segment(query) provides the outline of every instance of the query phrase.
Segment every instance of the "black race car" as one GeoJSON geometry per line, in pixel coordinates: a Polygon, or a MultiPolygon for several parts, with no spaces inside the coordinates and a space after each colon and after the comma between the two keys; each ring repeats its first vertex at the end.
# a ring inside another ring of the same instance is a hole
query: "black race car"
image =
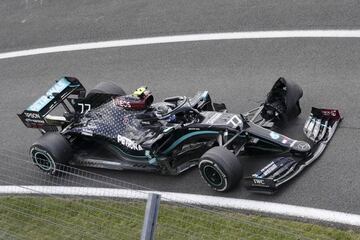
{"type": "Polygon", "coordinates": [[[55,174],[61,172],[62,165],[70,165],[121,170],[135,170],[157,172],[162,174],[177,175],[194,166],[198,166],[201,176],[210,187],[217,191],[226,191],[234,187],[242,177],[242,166],[238,157],[248,153],[267,152],[282,156],[273,160],[265,167],[244,180],[248,189],[259,192],[271,193],[277,190],[279,186],[291,179],[319,157],[329,142],[342,118],[338,110],[313,108],[303,130],[311,143],[293,139],[278,133],[271,129],[299,115],[301,111],[299,101],[303,94],[302,89],[295,83],[281,78],[276,81],[263,104],[254,109],[242,114],[228,113],[225,105],[213,102],[207,91],[198,92],[194,97],[176,96],[165,99],[161,102],[153,103],[153,96],[145,86],[140,88],[128,96],[123,89],[113,83],[101,83],[87,93],[85,89],[78,79],[71,77],[63,77],[32,105],[18,115],[25,125],[30,128],[37,128],[44,134],[30,147],[30,155],[35,165],[45,172],[55,174]],[[63,110],[59,117],[49,113],[59,112],[61,105],[63,110]]]}

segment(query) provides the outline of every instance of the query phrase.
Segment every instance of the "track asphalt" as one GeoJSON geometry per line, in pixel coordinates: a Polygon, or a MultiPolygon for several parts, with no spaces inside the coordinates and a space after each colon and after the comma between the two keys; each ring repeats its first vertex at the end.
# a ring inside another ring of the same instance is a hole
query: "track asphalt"
{"type": "MultiPolygon", "coordinates": [[[[285,131],[289,136],[302,138],[301,128],[312,106],[339,108],[344,116],[344,121],[323,156],[300,176],[274,196],[263,196],[249,193],[241,185],[233,191],[225,194],[215,193],[204,184],[196,169],[177,177],[172,177],[136,172],[123,172],[91,170],[161,191],[181,192],[223,196],[277,202],[360,214],[358,199],[360,195],[359,164],[359,109],[360,39],[264,39],[260,40],[231,40],[164,44],[61,53],[0,60],[0,108],[1,112],[0,147],[26,154],[31,143],[39,136],[38,132],[25,128],[15,114],[24,109],[50,86],[54,80],[64,75],[77,76],[89,89],[101,81],[115,81],[129,92],[144,84],[149,86],[157,100],[174,95],[193,95],[197,90],[208,89],[214,100],[226,103],[231,112],[242,112],[256,106],[262,101],[275,80],[281,76],[298,82],[304,88],[304,96],[301,101],[303,112],[285,131]]],[[[319,4],[308,1],[206,1],[178,2],[172,5],[167,1],[69,1],[30,1],[4,1],[0,3],[0,52],[74,43],[151,36],[189,33],[297,29],[358,29],[360,21],[359,3],[355,1],[329,1],[319,4]]],[[[245,175],[251,173],[269,161],[267,157],[243,159],[245,166],[245,175]]],[[[13,169],[19,174],[22,170],[13,169]]]]}

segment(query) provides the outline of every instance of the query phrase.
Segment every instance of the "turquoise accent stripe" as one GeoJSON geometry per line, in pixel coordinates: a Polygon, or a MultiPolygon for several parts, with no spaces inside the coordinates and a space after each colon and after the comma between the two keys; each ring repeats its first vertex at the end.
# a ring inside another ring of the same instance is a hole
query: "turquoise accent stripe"
{"type": "Polygon", "coordinates": [[[70,85],[72,84],[67,80],[64,78],[62,78],[56,82],[46,93],[46,94],[37,99],[32,105],[27,108],[28,111],[32,111],[39,112],[52,101],[54,97],[52,94],[55,93],[60,93],[70,85]]]}
{"type": "Polygon", "coordinates": [[[177,145],[178,145],[189,138],[190,138],[197,135],[204,135],[219,134],[219,132],[215,131],[195,131],[197,132],[193,132],[186,134],[178,139],[169,146],[166,150],[161,153],[166,154],[170,153],[177,145]]]}

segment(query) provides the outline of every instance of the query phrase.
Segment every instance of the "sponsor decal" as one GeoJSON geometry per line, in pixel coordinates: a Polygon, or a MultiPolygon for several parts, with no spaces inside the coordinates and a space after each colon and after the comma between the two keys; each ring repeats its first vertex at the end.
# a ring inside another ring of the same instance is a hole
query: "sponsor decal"
{"type": "Polygon", "coordinates": [[[321,111],[324,116],[331,116],[336,117],[337,115],[337,111],[335,110],[323,110],[321,111]]]}
{"type": "Polygon", "coordinates": [[[297,146],[296,147],[301,151],[306,151],[311,149],[310,145],[308,143],[304,142],[299,142],[297,146]]]}
{"type": "Polygon", "coordinates": [[[118,135],[117,138],[117,142],[133,150],[143,151],[142,150],[144,149],[139,145],[137,144],[133,141],[121,135],[118,135]]]}
{"type": "Polygon", "coordinates": [[[25,119],[26,122],[33,123],[41,124],[45,124],[45,121],[43,120],[33,119],[27,118],[29,119],[25,119]]]}
{"type": "Polygon", "coordinates": [[[284,144],[291,145],[294,140],[291,139],[285,136],[284,136],[281,142],[284,144]]]}
{"type": "Polygon", "coordinates": [[[37,119],[41,119],[40,115],[37,113],[32,113],[26,112],[24,113],[27,118],[37,119]]]}
{"type": "Polygon", "coordinates": [[[267,170],[263,172],[264,175],[268,175],[273,172],[273,171],[277,169],[277,164],[276,166],[274,162],[272,162],[273,165],[267,169],[267,170]]]}
{"type": "Polygon", "coordinates": [[[88,129],[97,129],[97,126],[94,124],[96,123],[90,122],[86,125],[87,130],[88,129]]]}
{"type": "Polygon", "coordinates": [[[27,110],[31,111],[35,111],[37,112],[39,111],[48,104],[51,100],[49,99],[45,96],[42,96],[37,100],[29,107],[28,108],[27,110]]]}
{"type": "Polygon", "coordinates": [[[128,124],[130,121],[128,117],[126,116],[124,116],[122,121],[123,121],[124,124],[128,124]]]}
{"type": "Polygon", "coordinates": [[[56,84],[54,85],[47,91],[46,96],[50,99],[54,98],[54,94],[62,92],[66,87],[70,85],[70,82],[68,81],[64,78],[63,78],[59,80],[58,80],[56,84]]]}
{"type": "Polygon", "coordinates": [[[233,128],[235,128],[241,125],[242,124],[242,120],[236,115],[235,115],[225,124],[229,125],[231,124],[233,128]]]}
{"type": "Polygon", "coordinates": [[[209,120],[207,120],[206,124],[214,124],[214,122],[223,114],[219,113],[216,113],[212,116],[211,116],[209,120]]]}
{"type": "Polygon", "coordinates": [[[131,106],[130,102],[127,101],[123,99],[119,98],[114,98],[116,99],[113,99],[114,104],[117,106],[125,108],[131,108],[131,106]]]}
{"type": "Polygon", "coordinates": [[[81,133],[82,135],[89,136],[93,136],[93,131],[89,129],[83,129],[81,133]]]}
{"type": "Polygon", "coordinates": [[[270,133],[270,137],[275,140],[276,140],[280,138],[280,134],[276,133],[272,131],[270,133]]]}
{"type": "Polygon", "coordinates": [[[188,128],[188,130],[193,131],[197,131],[201,129],[199,128],[188,128]]]}
{"type": "Polygon", "coordinates": [[[265,185],[265,181],[261,179],[253,179],[253,182],[256,184],[265,185]]]}

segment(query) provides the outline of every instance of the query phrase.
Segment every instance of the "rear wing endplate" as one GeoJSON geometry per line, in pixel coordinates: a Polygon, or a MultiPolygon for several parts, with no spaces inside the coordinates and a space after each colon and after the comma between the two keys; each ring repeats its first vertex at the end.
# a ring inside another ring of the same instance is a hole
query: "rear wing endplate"
{"type": "MultiPolygon", "coordinates": [[[[64,77],[56,81],[56,82],[46,93],[39,98],[25,110],[21,113],[17,114],[26,127],[31,128],[43,128],[46,126],[51,125],[46,121],[45,117],[52,111],[61,103],[65,104],[64,101],[66,99],[77,99],[84,98],[86,93],[85,89],[78,79],[71,77],[64,77]]],[[[72,107],[74,104],[74,102],[68,101],[68,102],[72,107]]]]}

